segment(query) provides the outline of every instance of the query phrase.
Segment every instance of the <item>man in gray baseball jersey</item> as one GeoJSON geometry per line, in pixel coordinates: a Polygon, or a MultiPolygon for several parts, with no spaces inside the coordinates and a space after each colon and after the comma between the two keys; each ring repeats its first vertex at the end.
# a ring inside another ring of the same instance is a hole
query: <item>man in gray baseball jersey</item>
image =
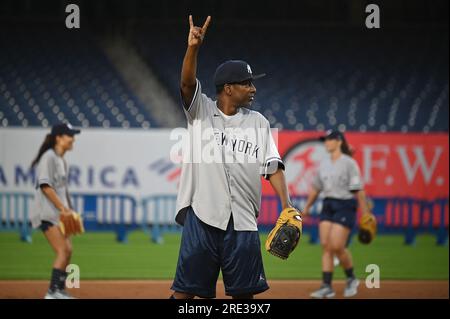
{"type": "Polygon", "coordinates": [[[261,176],[268,179],[281,200],[282,208],[291,207],[284,174],[284,166],[274,142],[268,121],[260,113],[248,109],[251,105],[256,93],[253,81],[265,75],[253,75],[251,68],[246,62],[237,60],[227,61],[219,66],[214,75],[217,97],[215,101],[203,94],[200,82],[196,77],[197,56],[211,19],[209,16],[201,28],[194,26],[191,15],[187,50],[184,58],[181,75],[181,95],[183,103],[183,109],[187,119],[189,135],[189,145],[184,149],[181,179],[177,201],[177,222],[184,225],[179,256],[175,278],[172,288],[175,292],[171,297],[177,299],[199,297],[214,298],[217,279],[221,269],[222,271],[226,294],[236,298],[249,298],[268,289],[263,267],[257,222],[261,198],[261,176]]]}

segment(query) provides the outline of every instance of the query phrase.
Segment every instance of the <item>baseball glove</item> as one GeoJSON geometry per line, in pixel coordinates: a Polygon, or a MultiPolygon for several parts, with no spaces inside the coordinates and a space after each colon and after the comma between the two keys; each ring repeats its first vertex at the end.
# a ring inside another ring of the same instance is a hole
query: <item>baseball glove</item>
{"type": "Polygon", "coordinates": [[[300,212],[296,209],[291,207],[292,208],[287,208],[282,211],[277,221],[275,226],[269,234],[265,244],[265,247],[268,252],[282,259],[287,259],[292,251],[295,249],[298,244],[302,234],[302,220],[300,212]]]}
{"type": "Polygon", "coordinates": [[[369,244],[375,237],[377,229],[377,224],[376,217],[371,213],[366,213],[361,216],[361,217],[359,225],[359,229],[358,238],[361,243],[365,244],[369,244]]]}
{"type": "Polygon", "coordinates": [[[60,225],[59,225],[62,233],[67,236],[79,234],[84,233],[84,229],[83,222],[81,215],[75,212],[71,212],[73,213],[67,216],[65,215],[60,215],[60,225]]]}

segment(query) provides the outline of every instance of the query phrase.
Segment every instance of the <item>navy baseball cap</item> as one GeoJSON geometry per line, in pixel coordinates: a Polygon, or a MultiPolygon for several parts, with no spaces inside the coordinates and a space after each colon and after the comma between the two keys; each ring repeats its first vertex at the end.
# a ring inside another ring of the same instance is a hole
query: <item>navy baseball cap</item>
{"type": "Polygon", "coordinates": [[[71,124],[69,123],[61,123],[54,125],[51,130],[51,134],[56,136],[59,135],[66,135],[73,136],[76,134],[78,134],[82,131],[73,128],[71,124]]]}
{"type": "Polygon", "coordinates": [[[225,62],[218,66],[215,72],[214,77],[214,82],[215,86],[218,86],[226,84],[237,83],[242,82],[248,80],[252,80],[259,79],[267,74],[263,74],[253,75],[250,66],[247,62],[240,60],[230,60],[225,62]]]}
{"type": "Polygon", "coordinates": [[[328,130],[325,135],[320,137],[319,139],[322,141],[324,141],[328,139],[335,139],[343,141],[345,141],[345,138],[343,133],[337,130],[328,130]]]}

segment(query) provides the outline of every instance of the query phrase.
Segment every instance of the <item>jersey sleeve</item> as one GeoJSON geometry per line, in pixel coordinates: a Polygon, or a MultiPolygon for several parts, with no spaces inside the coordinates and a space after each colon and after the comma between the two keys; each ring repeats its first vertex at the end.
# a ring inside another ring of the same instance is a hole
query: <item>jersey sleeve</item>
{"type": "Polygon", "coordinates": [[[44,156],[42,156],[38,165],[36,182],[37,188],[41,186],[42,185],[47,184],[52,187],[54,187],[54,185],[55,167],[53,159],[51,156],[47,156],[47,154],[44,154],[44,156]]]}
{"type": "Polygon", "coordinates": [[[280,168],[284,170],[285,166],[280,156],[276,145],[268,122],[267,121],[266,140],[265,153],[263,159],[263,164],[261,174],[266,180],[280,168]]]}
{"type": "Polygon", "coordinates": [[[349,168],[348,173],[349,171],[349,183],[348,187],[350,191],[355,191],[362,190],[363,188],[363,184],[359,167],[355,160],[352,160],[349,164],[349,168]]]}
{"type": "Polygon", "coordinates": [[[196,78],[196,87],[194,95],[190,105],[189,105],[187,109],[186,109],[183,101],[182,99],[183,108],[185,115],[186,115],[187,119],[191,121],[196,119],[200,119],[205,112],[206,110],[208,98],[205,94],[202,93],[202,89],[200,81],[196,78]]]}

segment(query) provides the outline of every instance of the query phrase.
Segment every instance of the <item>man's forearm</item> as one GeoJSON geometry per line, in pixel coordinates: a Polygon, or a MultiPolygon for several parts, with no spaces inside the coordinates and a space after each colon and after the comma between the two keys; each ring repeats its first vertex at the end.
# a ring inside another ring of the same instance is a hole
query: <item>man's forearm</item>
{"type": "Polygon", "coordinates": [[[284,172],[282,169],[278,169],[276,173],[270,175],[269,180],[273,188],[279,197],[281,201],[282,209],[284,209],[288,207],[291,207],[291,203],[289,195],[286,181],[285,177],[284,172]]]}
{"type": "Polygon", "coordinates": [[[196,76],[197,60],[198,48],[188,46],[183,62],[182,70],[181,75],[181,82],[180,84],[183,101],[186,108],[190,105],[194,97],[196,84],[196,76]]]}
{"type": "Polygon", "coordinates": [[[197,60],[198,53],[199,47],[194,47],[188,46],[183,61],[181,76],[181,87],[195,87],[196,83],[197,60]]]}

